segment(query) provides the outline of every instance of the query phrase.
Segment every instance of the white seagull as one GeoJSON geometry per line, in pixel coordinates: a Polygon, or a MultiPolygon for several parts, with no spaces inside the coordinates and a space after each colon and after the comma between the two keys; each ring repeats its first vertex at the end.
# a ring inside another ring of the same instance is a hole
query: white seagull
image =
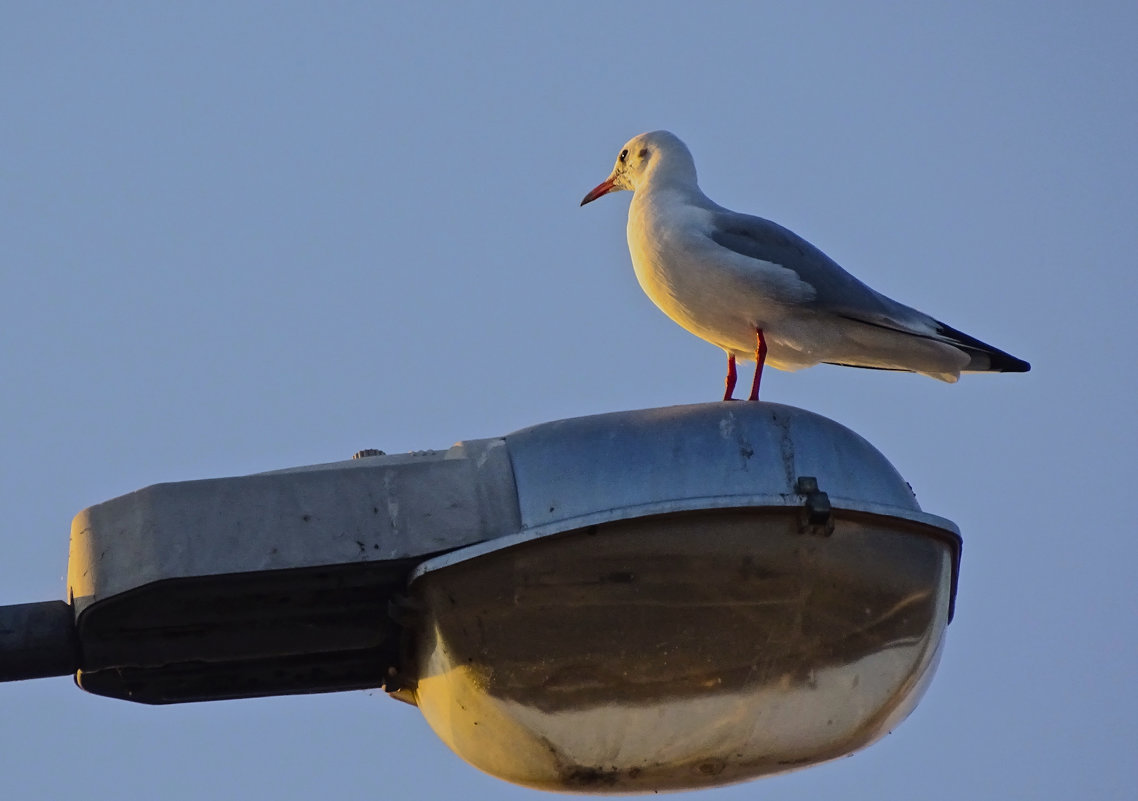
{"type": "Polygon", "coordinates": [[[749,400],[757,400],[764,363],[789,371],[822,363],[919,373],[954,383],[962,372],[1027,372],[1029,364],[879,293],[852,276],[820,250],[786,228],[762,218],[734,212],[714,203],[699,189],[694,161],[686,145],[670,131],[654,131],[637,136],[624,145],[608,178],[583,197],[582,206],[612,191],[633,190],[626,234],[636,276],[647,296],[677,324],[727,352],[728,364],[724,400],[731,400],[736,381],[736,359],[757,361],[749,400]]]}

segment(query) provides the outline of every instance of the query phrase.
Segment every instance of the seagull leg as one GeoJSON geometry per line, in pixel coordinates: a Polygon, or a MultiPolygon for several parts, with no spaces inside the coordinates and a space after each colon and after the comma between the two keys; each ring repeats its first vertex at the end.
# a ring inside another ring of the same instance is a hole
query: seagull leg
{"type": "Polygon", "coordinates": [[[757,344],[755,353],[756,355],[756,367],[752,387],[748,400],[753,401],[758,400],[761,377],[767,353],[767,347],[762,329],[756,329],[757,344]]]}
{"type": "Polygon", "coordinates": [[[727,373],[725,381],[725,391],[723,400],[728,401],[733,400],[733,392],[736,385],[737,377],[736,362],[734,354],[728,353],[728,364],[727,373]]]}

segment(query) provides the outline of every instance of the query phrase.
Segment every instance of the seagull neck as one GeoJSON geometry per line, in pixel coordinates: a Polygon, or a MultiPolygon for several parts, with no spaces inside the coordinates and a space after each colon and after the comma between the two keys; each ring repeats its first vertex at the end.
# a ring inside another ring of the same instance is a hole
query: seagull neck
{"type": "Polygon", "coordinates": [[[689,159],[666,159],[650,166],[644,184],[649,188],[666,188],[679,189],[699,193],[697,173],[693,162],[689,159]]]}
{"type": "Polygon", "coordinates": [[[644,196],[643,201],[652,202],[681,200],[687,204],[703,206],[711,202],[703,193],[695,181],[673,180],[659,180],[651,182],[635,194],[644,196]]]}

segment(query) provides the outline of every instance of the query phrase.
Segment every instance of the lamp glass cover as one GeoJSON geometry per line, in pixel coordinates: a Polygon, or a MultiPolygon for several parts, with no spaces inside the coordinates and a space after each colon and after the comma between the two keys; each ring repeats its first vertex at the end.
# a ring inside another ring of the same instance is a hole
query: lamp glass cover
{"type": "Polygon", "coordinates": [[[420,617],[408,654],[415,701],[436,733],[457,753],[478,768],[509,781],[546,790],[622,793],[703,788],[790,770],[849,754],[883,736],[911,712],[933,675],[947,623],[954,550],[934,529],[897,518],[836,511],[831,534],[805,530],[797,510],[768,508],[685,513],[613,522],[530,541],[423,573],[411,586],[420,617]]]}

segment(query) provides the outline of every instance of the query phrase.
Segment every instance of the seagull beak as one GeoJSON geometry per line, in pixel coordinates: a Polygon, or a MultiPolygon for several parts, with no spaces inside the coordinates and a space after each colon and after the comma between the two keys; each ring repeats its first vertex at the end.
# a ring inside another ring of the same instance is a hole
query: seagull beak
{"type": "Polygon", "coordinates": [[[610,177],[590,191],[583,199],[580,205],[583,206],[610,192],[617,190],[613,178],[610,177]]]}

